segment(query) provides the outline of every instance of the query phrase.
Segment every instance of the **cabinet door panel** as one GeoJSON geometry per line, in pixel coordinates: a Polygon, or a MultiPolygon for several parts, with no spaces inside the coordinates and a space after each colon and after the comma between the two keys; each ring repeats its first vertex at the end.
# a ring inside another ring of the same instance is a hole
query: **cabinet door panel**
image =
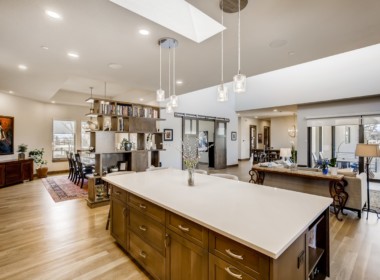
{"type": "Polygon", "coordinates": [[[164,243],[165,235],[165,230],[164,226],[155,221],[136,210],[130,208],[129,225],[129,229],[133,231],[143,239],[144,241],[164,255],[165,253],[164,243]]]}
{"type": "Polygon", "coordinates": [[[4,186],[5,184],[5,165],[1,164],[0,165],[0,186],[4,186]]]}
{"type": "Polygon", "coordinates": [[[210,275],[209,280],[234,280],[238,279],[253,280],[257,280],[260,278],[255,278],[241,271],[235,267],[228,263],[218,258],[211,254],[210,255],[210,275]]]}
{"type": "Polygon", "coordinates": [[[7,163],[6,166],[5,175],[6,173],[6,185],[8,185],[22,182],[21,163],[17,162],[13,163],[7,163]]]}
{"type": "Polygon", "coordinates": [[[127,226],[127,205],[116,199],[112,199],[110,207],[111,207],[111,234],[116,240],[124,249],[128,249],[128,238],[127,233],[128,235],[127,226]]]}
{"type": "Polygon", "coordinates": [[[168,266],[168,271],[169,275],[168,279],[175,280],[179,279],[184,280],[204,280],[208,279],[208,251],[171,231],[168,231],[170,241],[167,247],[167,258],[169,258],[168,266]]]}
{"type": "MultiPolygon", "coordinates": [[[[165,279],[165,258],[157,252],[154,248],[150,246],[132,232],[130,234],[130,248],[129,252],[155,279],[165,279]]],[[[181,278],[176,278],[179,279],[181,278]]]]}
{"type": "Polygon", "coordinates": [[[33,161],[26,161],[21,164],[22,175],[22,179],[23,181],[28,180],[32,180],[33,178],[33,161]]]}
{"type": "Polygon", "coordinates": [[[160,223],[164,223],[165,221],[165,210],[162,208],[146,200],[132,194],[129,194],[128,200],[128,204],[136,209],[137,209],[142,212],[146,215],[152,218],[160,223]]]}

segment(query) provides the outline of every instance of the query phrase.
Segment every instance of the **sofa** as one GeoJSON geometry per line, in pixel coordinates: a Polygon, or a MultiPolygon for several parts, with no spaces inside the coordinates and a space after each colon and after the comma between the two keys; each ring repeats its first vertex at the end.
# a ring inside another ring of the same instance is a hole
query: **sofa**
{"type": "MultiPolygon", "coordinates": [[[[266,172],[263,185],[271,186],[284,189],[302,192],[322,196],[330,197],[329,185],[328,181],[293,176],[289,176],[285,173],[281,174],[266,172]]],[[[346,202],[345,209],[356,211],[358,213],[358,217],[361,218],[361,212],[367,201],[367,184],[366,173],[357,174],[351,171],[343,170],[338,170],[338,174],[344,175],[343,179],[348,183],[344,190],[348,193],[348,198],[346,202]]],[[[311,168],[298,168],[299,170],[321,172],[320,170],[311,168]]]]}

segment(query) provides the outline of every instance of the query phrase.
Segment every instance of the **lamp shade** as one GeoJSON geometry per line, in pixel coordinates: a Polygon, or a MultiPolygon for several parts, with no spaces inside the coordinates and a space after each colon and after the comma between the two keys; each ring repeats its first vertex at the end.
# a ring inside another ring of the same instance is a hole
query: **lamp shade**
{"type": "Polygon", "coordinates": [[[365,157],[380,157],[380,152],[379,145],[377,144],[368,144],[358,143],[356,147],[355,154],[356,156],[365,157]]]}
{"type": "Polygon", "coordinates": [[[289,148],[280,148],[280,157],[286,158],[284,157],[290,157],[291,155],[291,149],[289,148]]]}

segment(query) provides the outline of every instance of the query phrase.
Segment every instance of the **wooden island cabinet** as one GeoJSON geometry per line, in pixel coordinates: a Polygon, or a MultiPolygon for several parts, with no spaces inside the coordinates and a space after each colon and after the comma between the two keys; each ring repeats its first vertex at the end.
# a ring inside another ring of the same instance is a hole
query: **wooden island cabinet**
{"type": "Polygon", "coordinates": [[[0,187],[8,186],[21,183],[27,180],[33,180],[33,159],[29,159],[19,160],[14,160],[0,161],[0,187]]]}
{"type": "Polygon", "coordinates": [[[188,280],[210,279],[214,280],[231,279],[279,280],[284,279],[323,279],[329,275],[329,213],[328,208],[331,202],[330,198],[320,197],[241,182],[200,174],[196,174],[196,183],[194,187],[186,186],[186,172],[181,170],[165,169],[157,171],[107,177],[103,179],[112,185],[111,200],[111,234],[116,240],[154,279],[188,280]],[[276,203],[277,207],[268,211],[254,211],[256,207],[267,204],[269,196],[276,203]],[[294,200],[305,200],[294,207],[294,200]],[[303,207],[307,207],[308,211],[302,211],[303,207]]]}

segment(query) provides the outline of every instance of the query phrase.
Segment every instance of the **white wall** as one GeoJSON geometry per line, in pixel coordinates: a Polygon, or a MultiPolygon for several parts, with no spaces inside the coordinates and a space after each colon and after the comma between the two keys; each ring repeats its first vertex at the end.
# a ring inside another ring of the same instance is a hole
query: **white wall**
{"type": "Polygon", "coordinates": [[[309,117],[320,117],[322,118],[328,116],[344,116],[365,114],[367,113],[380,114],[380,97],[379,96],[375,97],[370,97],[361,99],[349,100],[345,100],[334,102],[316,104],[304,105],[298,105],[298,121],[298,134],[297,138],[298,144],[298,164],[307,164],[307,128],[306,119],[309,117]]]}
{"type": "Polygon", "coordinates": [[[246,159],[250,158],[250,129],[250,125],[255,125],[256,127],[256,132],[259,133],[260,125],[260,121],[256,119],[241,117],[243,118],[239,118],[239,129],[238,133],[239,147],[239,159],[246,159]]]}
{"type": "Polygon", "coordinates": [[[276,107],[280,106],[298,104],[304,104],[314,102],[321,102],[344,99],[363,96],[376,95],[380,93],[380,81],[379,77],[380,69],[380,63],[373,63],[373,61],[380,61],[380,44],[364,48],[309,62],[247,78],[247,92],[243,94],[238,95],[236,101],[236,110],[241,111],[262,108],[276,107]]]}
{"type": "Polygon", "coordinates": [[[274,149],[287,148],[291,148],[292,144],[292,142],[297,150],[297,138],[293,138],[288,135],[288,129],[292,126],[297,124],[294,122],[294,118],[295,117],[292,116],[288,117],[281,117],[271,118],[271,145],[274,149]]]}
{"type": "Polygon", "coordinates": [[[76,106],[57,105],[48,103],[42,103],[30,100],[7,94],[0,93],[0,115],[10,116],[14,117],[14,145],[15,155],[6,155],[0,156],[0,160],[17,159],[17,149],[18,145],[23,143],[28,145],[28,151],[37,148],[45,148],[45,158],[48,162],[49,171],[68,170],[68,162],[52,163],[53,120],[72,120],[77,122],[77,132],[76,143],[78,148],[80,144],[80,120],[87,121],[85,114],[88,113],[88,108],[84,107],[76,106]]]}
{"type": "MultiPolygon", "coordinates": [[[[231,141],[231,131],[237,131],[238,127],[238,118],[235,112],[235,99],[229,84],[228,84],[230,101],[221,103],[216,101],[217,96],[216,87],[212,87],[197,91],[185,94],[179,96],[179,106],[175,111],[177,112],[202,115],[225,118],[229,118],[230,122],[227,125],[227,136],[226,140],[227,154],[227,165],[231,165],[238,164],[238,141],[231,141]]],[[[181,156],[182,126],[182,118],[177,118],[172,115],[174,114],[166,114],[164,108],[161,112],[161,118],[167,119],[159,123],[160,127],[160,130],[167,128],[173,129],[173,142],[164,142],[164,145],[167,150],[160,153],[161,162],[163,166],[178,168],[182,168],[181,156]]]]}

